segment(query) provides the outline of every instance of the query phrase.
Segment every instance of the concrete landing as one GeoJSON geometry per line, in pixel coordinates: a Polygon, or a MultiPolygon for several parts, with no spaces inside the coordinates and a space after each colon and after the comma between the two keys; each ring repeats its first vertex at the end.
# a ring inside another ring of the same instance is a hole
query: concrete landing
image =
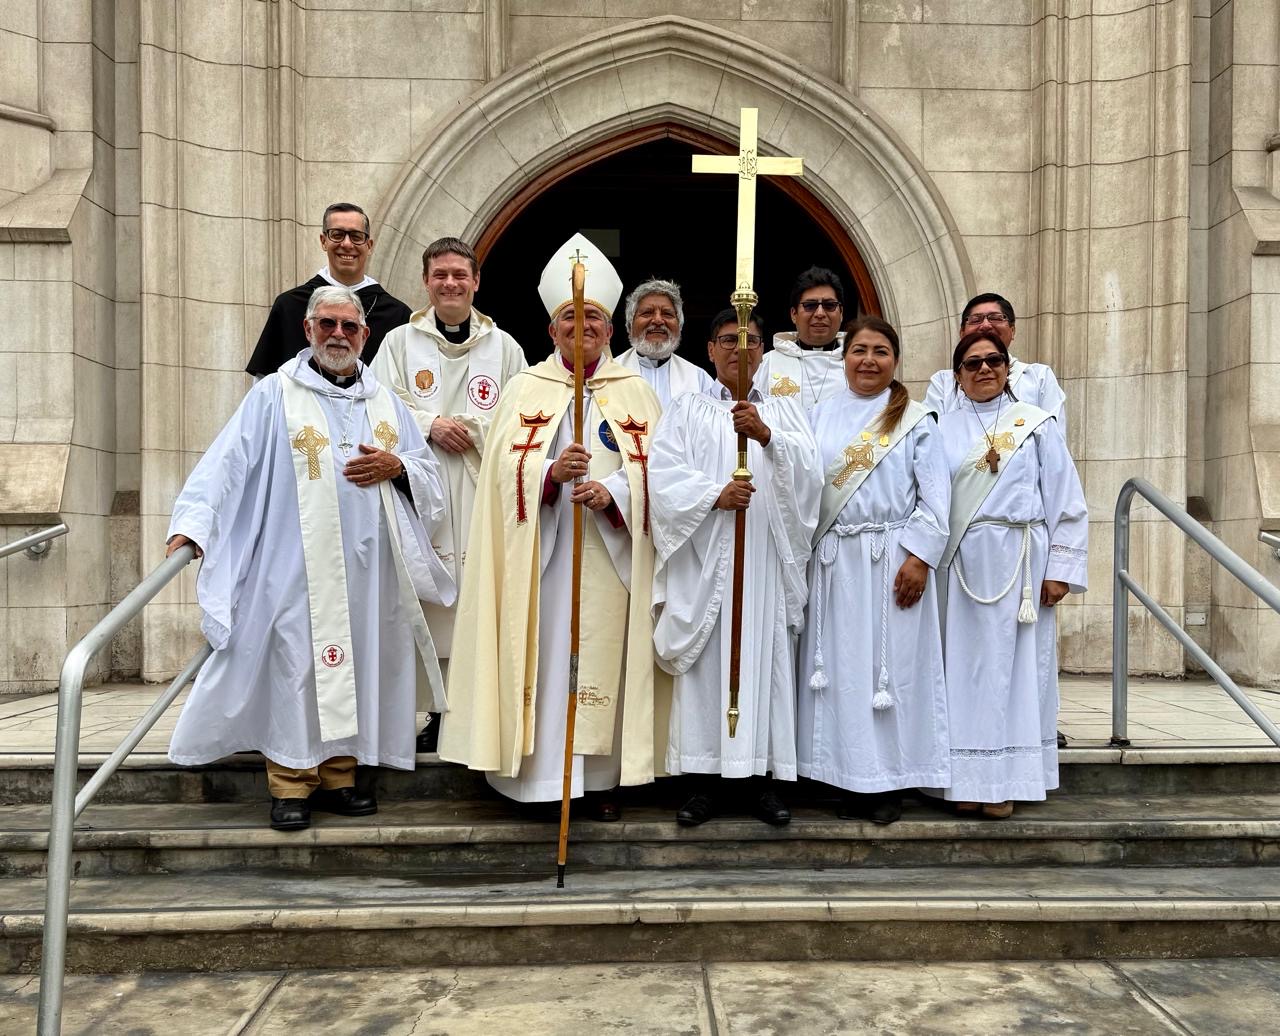
{"type": "MultiPolygon", "coordinates": [[[[631,1036],[762,1036],[766,1034],[912,1034],[918,1036],[1069,1033],[1138,1036],[1247,1036],[1272,1032],[1280,1007],[1280,959],[1210,959],[973,963],[742,963],[446,968],[191,974],[185,973],[68,977],[63,1032],[68,1036],[165,1036],[176,1031],[188,1036],[346,1036],[354,1032],[393,1036],[485,1036],[508,1031],[543,1034],[627,1032],[631,1036]]],[[[0,977],[0,1032],[30,1032],[34,1025],[38,978],[0,977]]]]}

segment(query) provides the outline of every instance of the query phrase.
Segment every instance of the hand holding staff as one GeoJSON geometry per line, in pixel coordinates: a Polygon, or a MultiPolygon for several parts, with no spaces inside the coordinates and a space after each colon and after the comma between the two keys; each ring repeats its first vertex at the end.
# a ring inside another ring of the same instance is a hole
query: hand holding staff
{"type": "MultiPolygon", "coordinates": [[[[563,888],[567,857],[578,684],[583,534],[583,504],[575,490],[573,508],[573,534],[569,680],[565,738],[563,781],[557,863],[557,888],[563,888]]],[[[584,401],[584,366],[583,343],[585,319],[585,267],[580,263],[575,263],[572,270],[572,303],[574,311],[574,445],[580,449],[583,445],[584,401]]]]}

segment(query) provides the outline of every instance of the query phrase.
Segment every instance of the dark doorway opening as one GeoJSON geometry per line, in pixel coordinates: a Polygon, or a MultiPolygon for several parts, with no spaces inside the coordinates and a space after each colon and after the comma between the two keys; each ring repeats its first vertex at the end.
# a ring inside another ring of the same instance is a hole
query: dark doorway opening
{"type": "MultiPolygon", "coordinates": [[[[734,176],[692,174],[690,157],[701,150],[732,151],[724,142],[678,127],[651,127],[638,142],[621,138],[535,180],[495,219],[478,243],[484,274],[476,305],[517,338],[531,363],[545,358],[550,348],[546,315],[537,292],[537,280],[552,250],[578,230],[608,254],[623,280],[624,293],[614,317],[614,355],[629,347],[623,307],[626,294],[641,281],[655,276],[675,280],[683,290],[685,319],[680,355],[709,369],[705,346],[710,319],[729,304],[735,257],[737,182],[734,176]]],[[[768,336],[793,329],[789,314],[789,291],[797,274],[812,264],[835,270],[845,286],[845,319],[863,312],[879,313],[879,306],[862,260],[835,219],[800,184],[762,178],[758,184],[755,283],[768,336]]]]}

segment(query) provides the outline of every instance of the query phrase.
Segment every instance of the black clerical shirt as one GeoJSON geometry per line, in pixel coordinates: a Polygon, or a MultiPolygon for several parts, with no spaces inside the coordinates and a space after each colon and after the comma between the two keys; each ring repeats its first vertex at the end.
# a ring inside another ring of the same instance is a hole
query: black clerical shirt
{"type": "MultiPolygon", "coordinates": [[[[246,369],[247,373],[259,377],[272,373],[307,346],[303,322],[308,301],[316,288],[329,286],[329,282],[318,274],[306,282],[276,297],[246,369]]],[[[364,306],[370,333],[361,355],[362,362],[371,363],[385,335],[394,328],[407,323],[411,314],[409,307],[393,296],[382,285],[374,283],[356,291],[364,306]]]]}

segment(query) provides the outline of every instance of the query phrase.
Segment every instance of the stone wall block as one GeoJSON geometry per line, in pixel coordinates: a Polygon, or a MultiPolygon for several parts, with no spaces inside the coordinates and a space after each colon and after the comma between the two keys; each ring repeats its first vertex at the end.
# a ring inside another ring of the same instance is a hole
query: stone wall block
{"type": "Polygon", "coordinates": [[[409,156],[410,86],[408,81],[396,79],[371,79],[307,78],[305,85],[306,119],[302,158],[310,161],[379,162],[400,162],[409,156]],[[371,112],[378,112],[377,118],[369,118],[371,112]]]}
{"type": "Polygon", "coordinates": [[[1095,377],[1087,379],[1083,456],[1093,460],[1115,460],[1138,459],[1145,455],[1145,435],[1133,434],[1143,430],[1133,426],[1135,416],[1144,415],[1148,399],[1148,386],[1143,376],[1124,377],[1095,377]]]}
{"type": "Polygon", "coordinates": [[[938,270],[932,255],[927,249],[921,248],[887,265],[886,274],[891,285],[894,299],[897,305],[897,319],[901,325],[915,326],[936,320],[940,315],[929,306],[929,300],[937,296],[938,270]]]}
{"type": "Polygon", "coordinates": [[[69,437],[74,410],[75,391],[72,370],[72,356],[70,352],[51,352],[37,357],[19,353],[11,354],[16,360],[12,374],[16,387],[17,424],[15,430],[15,440],[21,442],[67,442],[69,437]]]}
{"type": "Polygon", "coordinates": [[[989,285],[1004,285],[1011,299],[1025,299],[1030,297],[1034,274],[1031,264],[1030,244],[1025,237],[1012,235],[1006,236],[970,236],[966,242],[976,284],[989,285]]]}
{"type": "Polygon", "coordinates": [[[1253,66],[1237,64],[1229,71],[1232,87],[1232,105],[1229,126],[1231,146],[1236,149],[1250,151],[1262,151],[1267,139],[1277,129],[1277,111],[1280,106],[1280,83],[1275,65],[1263,65],[1253,66]]]}
{"type": "Polygon", "coordinates": [[[1004,25],[959,25],[860,23],[858,31],[860,84],[874,87],[912,87],[922,85],[979,90],[1027,90],[1032,82],[1033,33],[1029,27],[1004,25]],[[960,61],[949,63],[940,76],[939,55],[971,53],[979,50],[1002,54],[1002,60],[994,63],[960,61]]]}
{"type": "MultiPolygon", "coordinates": [[[[7,607],[12,608],[53,608],[62,604],[67,590],[68,553],[79,549],[78,543],[70,543],[66,536],[54,541],[47,553],[37,558],[30,558],[23,552],[6,559],[7,579],[7,607]]],[[[38,530],[37,526],[15,528],[4,542],[8,542],[19,537],[38,530]]],[[[72,535],[78,535],[79,527],[78,521],[72,535]]]]}
{"type": "Polygon", "coordinates": [[[949,368],[952,344],[952,323],[946,319],[937,319],[923,324],[905,325],[898,328],[900,334],[902,355],[900,377],[907,381],[919,382],[926,385],[933,374],[940,369],[949,368]]]}
{"type": "Polygon", "coordinates": [[[1026,128],[1030,115],[1030,95],[1026,92],[991,89],[966,90],[956,89],[923,92],[924,147],[921,158],[930,171],[958,170],[965,171],[1021,171],[1029,168],[1030,140],[1026,128]],[[982,127],[982,132],[958,133],[956,127],[982,127]],[[1000,127],[1000,132],[986,132],[986,127],[1000,127]]]}
{"type": "Polygon", "coordinates": [[[176,675],[199,648],[203,635],[199,632],[200,614],[198,607],[188,604],[162,603],[158,599],[145,609],[142,639],[142,676],[144,680],[165,681],[176,675]]]}
{"type": "MultiPolygon", "coordinates": [[[[1160,155],[1153,159],[1153,181],[1152,218],[1158,221],[1178,217],[1191,218],[1196,204],[1196,188],[1204,185],[1204,168],[1199,166],[1200,176],[1199,184],[1193,183],[1189,152],[1182,150],[1170,154],[1160,155]]],[[[1202,190],[1199,197],[1200,221],[1199,226],[1203,227],[1204,201],[1202,190]]]]}
{"type": "Polygon", "coordinates": [[[470,102],[470,96],[484,85],[482,80],[454,79],[425,79],[410,81],[410,144],[415,150],[423,146],[438,123],[448,123],[450,114],[466,107],[470,102]]]}
{"type": "Polygon", "coordinates": [[[1245,681],[1253,679],[1256,671],[1257,659],[1257,612],[1254,608],[1224,607],[1214,606],[1212,613],[1212,645],[1211,656],[1228,671],[1238,674],[1245,681]]]}
{"type": "Polygon", "coordinates": [[[1208,83],[1193,82],[1189,91],[1189,144],[1193,163],[1203,166],[1209,163],[1209,126],[1210,88],[1208,83]]]}
{"type": "Polygon", "coordinates": [[[1243,401],[1249,398],[1250,366],[1240,366],[1209,376],[1207,384],[1207,409],[1209,416],[1209,433],[1208,456],[1219,457],[1251,452],[1248,422],[1239,420],[1239,409],[1243,401]]]}
{"type": "MultiPolygon", "coordinates": [[[[849,201],[855,215],[860,219],[865,219],[867,215],[885,202],[897,187],[875,163],[874,159],[854,143],[843,141],[839,149],[821,169],[820,174],[823,181],[834,194],[849,201]]],[[[880,242],[869,242],[870,246],[878,252],[880,242]]],[[[874,257],[863,255],[870,263],[874,257]]],[[[806,176],[811,175],[806,168],[806,176]]]]}
{"type": "Polygon", "coordinates": [[[1144,4],[1126,12],[1092,19],[1091,68],[1081,79],[1112,80],[1123,80],[1144,74],[1152,69],[1154,60],[1155,38],[1155,12],[1152,6],[1144,4]]]}
{"type": "MultiPolygon", "coordinates": [[[[0,350],[6,352],[20,348],[27,352],[61,352],[74,339],[72,286],[67,280],[51,279],[0,281],[0,311],[5,314],[8,327],[7,343],[0,350]]],[[[69,258],[70,246],[54,245],[61,253],[56,262],[58,268],[62,268],[69,258]]],[[[32,274],[38,274],[40,269],[32,269],[32,274]]],[[[19,246],[20,249],[39,246],[19,246]]]]}
{"type": "Polygon", "coordinates": [[[110,563],[109,518],[99,515],[80,515],[75,518],[75,526],[67,541],[65,602],[68,607],[106,604],[110,597],[110,563]]]}
{"type": "MultiPolygon", "coordinates": [[[[510,156],[519,164],[535,161],[546,152],[548,144],[563,141],[567,133],[558,106],[562,100],[570,108],[579,108],[582,103],[581,95],[574,99],[567,95],[572,91],[564,91],[556,98],[541,93],[505,110],[495,131],[510,156]]],[[[607,72],[604,77],[616,85],[617,77],[607,72]]],[[[561,154],[567,157],[569,151],[561,146],[561,154]]],[[[589,83],[585,88],[589,95],[591,87],[589,83]]]]}
{"type": "Polygon", "coordinates": [[[1188,149],[1190,145],[1190,70],[1184,65],[1153,74],[1155,125],[1154,150],[1156,154],[1167,154],[1188,149]]]}
{"type": "Polygon", "coordinates": [[[1121,227],[1143,222],[1151,217],[1153,190],[1152,176],[1153,158],[1142,158],[1127,162],[1112,164],[1098,164],[1069,172],[1079,172],[1088,178],[1087,192],[1088,221],[1069,225],[1102,228],[1121,227]]]}
{"type": "Polygon", "coordinates": [[[1263,66],[1275,62],[1277,57],[1277,42],[1280,38],[1280,8],[1263,0],[1237,0],[1231,4],[1231,60],[1238,66],[1263,66]]]}
{"type": "MultiPolygon", "coordinates": [[[[399,81],[418,78],[484,79],[485,61],[483,14],[477,13],[386,11],[359,9],[345,10],[308,10],[306,16],[306,40],[335,41],[323,54],[320,67],[309,67],[317,61],[309,57],[307,73],[352,79],[376,75],[399,81]],[[370,66],[369,55],[377,55],[376,69],[370,66]]],[[[556,18],[561,43],[591,31],[581,20],[564,21],[556,18]]],[[[533,55],[515,56],[519,19],[510,19],[513,66],[533,55]]]]}
{"type": "Polygon", "coordinates": [[[182,442],[184,449],[199,454],[207,449],[241,401],[252,382],[242,370],[203,370],[188,367],[183,370],[182,442]]]}
{"type": "Polygon", "coordinates": [[[862,87],[858,94],[859,103],[875,112],[898,136],[907,150],[919,155],[923,149],[923,91],[915,88],[886,88],[862,87]]]}
{"type": "Polygon", "coordinates": [[[1187,239],[1189,230],[1188,221],[1182,217],[1149,224],[1151,233],[1153,264],[1151,270],[1151,302],[1156,306],[1171,304],[1185,304],[1189,297],[1189,281],[1187,239]]]}
{"type": "MultiPolygon", "coordinates": [[[[1254,362],[1264,364],[1280,364],[1280,295],[1255,292],[1248,298],[1250,327],[1249,344],[1249,355],[1254,362]]],[[[1280,264],[1280,257],[1259,257],[1258,262],[1267,261],[1280,264]]]]}
{"type": "Polygon", "coordinates": [[[139,151],[139,198],[138,211],[140,216],[143,203],[161,207],[167,210],[173,210],[179,208],[179,175],[181,150],[186,146],[179,141],[147,134],[142,139],[139,151]]]}
{"type": "Polygon", "coordinates": [[[467,160],[445,171],[441,178],[443,189],[470,214],[485,212],[496,207],[500,200],[505,198],[515,180],[521,178],[521,171],[510,155],[497,139],[491,136],[476,143],[469,152],[467,160]]]}
{"type": "Polygon", "coordinates": [[[212,302],[237,303],[243,302],[243,238],[240,220],[206,215],[187,211],[180,214],[182,239],[181,268],[183,291],[186,296],[212,302]]]}
{"type": "Polygon", "coordinates": [[[1249,369],[1248,420],[1250,425],[1256,427],[1262,425],[1280,426],[1280,362],[1259,362],[1255,357],[1249,369]]]}
{"type": "Polygon", "coordinates": [[[242,113],[244,109],[241,70],[238,66],[216,65],[179,55],[177,61],[181,108],[180,117],[180,138],[208,147],[234,151],[242,147],[242,113]]]}
{"type": "Polygon", "coordinates": [[[108,451],[114,449],[115,412],[114,370],[100,363],[77,355],[72,357],[72,370],[75,386],[75,424],[72,442],[95,450],[108,451]]]}
{"type": "Polygon", "coordinates": [[[23,607],[13,606],[8,609],[10,640],[0,648],[7,654],[8,676],[13,690],[42,690],[56,683],[69,646],[67,638],[66,611],[61,607],[23,607]]]}
{"type": "Polygon", "coordinates": [[[178,157],[184,206],[198,212],[213,216],[238,217],[244,213],[245,199],[243,188],[243,161],[241,151],[206,147],[192,143],[183,142],[178,145],[178,157]]]}
{"type": "Polygon", "coordinates": [[[1151,126],[1153,95],[1152,75],[1145,74],[1123,80],[1111,82],[1095,82],[1090,85],[1092,104],[1090,123],[1090,153],[1093,162],[1111,163],[1135,160],[1151,153],[1151,126]]]}
{"type": "Polygon", "coordinates": [[[1243,212],[1237,209],[1232,215],[1210,227],[1207,233],[1209,253],[1213,258],[1208,268],[1208,304],[1211,309],[1242,298],[1249,292],[1252,281],[1252,254],[1254,239],[1243,212]]]}
{"type": "Polygon", "coordinates": [[[52,172],[48,131],[41,127],[7,121],[0,123],[0,188],[23,194],[48,179],[52,172]]]}
{"type": "Polygon", "coordinates": [[[0,8],[0,29],[34,38],[40,33],[40,17],[38,0],[11,0],[0,8]]]}
{"type": "Polygon", "coordinates": [[[94,130],[93,107],[93,47],[87,43],[43,43],[42,63],[43,99],[42,112],[53,118],[57,124],[59,131],[90,131],[94,130]]]}
{"type": "Polygon", "coordinates": [[[907,209],[901,195],[895,192],[887,197],[861,220],[863,232],[868,239],[875,242],[879,260],[888,266],[919,248],[919,241],[907,215],[907,209]]]}
{"type": "Polygon", "coordinates": [[[0,102],[31,111],[39,110],[39,80],[34,71],[38,66],[39,42],[32,36],[26,35],[0,28],[0,66],[7,72],[0,81],[0,102]]]}
{"type": "Polygon", "coordinates": [[[1026,236],[1029,232],[1030,192],[1030,175],[1020,172],[939,172],[933,175],[933,183],[940,190],[961,235],[989,235],[993,234],[1026,236]]]}
{"type": "Polygon", "coordinates": [[[1209,90],[1208,161],[1214,162],[1228,155],[1232,147],[1232,137],[1234,109],[1234,94],[1233,79],[1236,68],[1228,68],[1210,80],[1209,90]]]}
{"type": "Polygon", "coordinates": [[[1093,161],[1091,127],[1096,114],[1093,107],[1092,84],[1086,81],[1065,84],[1060,87],[1064,108],[1063,121],[1065,125],[1063,132],[1065,139],[1060,160],[1069,167],[1087,166],[1093,161]]]}
{"type": "MultiPolygon", "coordinates": [[[[163,399],[171,401],[170,405],[162,407],[145,407],[142,411],[142,449],[154,458],[157,450],[172,451],[180,448],[181,421],[180,366],[150,362],[144,362],[141,369],[143,399],[163,399]]],[[[172,349],[173,359],[178,361],[180,354],[176,334],[176,316],[175,312],[172,349]]],[[[148,480],[154,482],[156,474],[154,469],[148,470],[152,462],[144,459],[144,471],[148,480]]],[[[147,496],[144,488],[142,503],[142,514],[160,513],[147,507],[147,496]]]]}
{"type": "MultiPolygon", "coordinates": [[[[1257,608],[1259,601],[1255,594],[1241,583],[1230,573],[1215,561],[1210,561],[1210,567],[1213,603],[1218,606],[1232,608],[1257,608]]],[[[1256,554],[1258,525],[1256,517],[1237,520],[1213,522],[1212,530],[1229,548],[1251,564],[1257,564],[1256,554]]]]}
{"type": "Polygon", "coordinates": [[[1148,356],[1148,371],[1154,375],[1162,375],[1167,372],[1180,376],[1187,369],[1189,314],[1186,304],[1172,304],[1153,308],[1151,312],[1151,333],[1148,356]]]}
{"type": "Polygon", "coordinates": [[[1130,309],[1147,304],[1150,300],[1148,287],[1153,257],[1150,225],[1145,223],[1132,226],[1111,228],[1096,228],[1089,234],[1090,311],[1104,312],[1114,308],[1130,309]]]}
{"type": "Polygon", "coordinates": [[[242,47],[244,10],[267,5],[243,0],[223,0],[214,4],[201,0],[177,0],[179,30],[178,51],[204,62],[238,66],[244,61],[242,47]]]}
{"type": "Polygon", "coordinates": [[[1066,166],[1048,173],[1053,183],[1061,187],[1060,209],[1051,210],[1047,215],[1046,224],[1070,231],[1087,230],[1092,224],[1090,209],[1092,198],[1091,180],[1094,170],[1107,167],[1083,164],[1078,166],[1066,166]]]}
{"type": "Polygon", "coordinates": [[[1216,0],[1212,0],[1212,16],[1210,20],[1209,57],[1209,74],[1211,79],[1216,77],[1232,65],[1232,50],[1234,42],[1234,0],[1221,3],[1216,0]]]}
{"type": "Polygon", "coordinates": [[[180,278],[178,232],[180,214],[177,210],[143,203],[141,214],[142,294],[174,298],[180,291],[180,278]]]}

